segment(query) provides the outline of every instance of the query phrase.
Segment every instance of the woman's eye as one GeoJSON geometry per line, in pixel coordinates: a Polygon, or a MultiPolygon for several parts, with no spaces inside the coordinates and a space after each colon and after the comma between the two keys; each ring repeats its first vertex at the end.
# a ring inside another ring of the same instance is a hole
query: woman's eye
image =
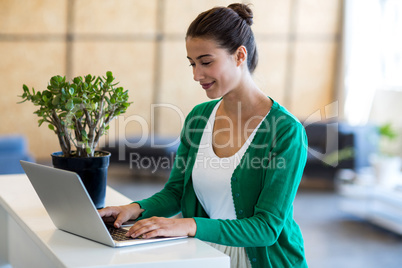
{"type": "MultiPolygon", "coordinates": [[[[210,62],[204,62],[200,63],[201,65],[206,66],[207,66],[212,63],[212,61],[210,62]]],[[[194,63],[190,63],[189,67],[190,65],[190,67],[194,67],[197,65],[194,63]]]]}

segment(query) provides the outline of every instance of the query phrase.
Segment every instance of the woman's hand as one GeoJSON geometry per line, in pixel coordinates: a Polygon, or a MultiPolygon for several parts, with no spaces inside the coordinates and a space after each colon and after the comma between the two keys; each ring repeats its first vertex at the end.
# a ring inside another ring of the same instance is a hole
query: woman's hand
{"type": "Polygon", "coordinates": [[[116,228],[120,228],[123,223],[128,221],[137,219],[139,216],[144,210],[140,207],[138,203],[132,203],[127,205],[121,206],[114,206],[108,207],[98,210],[98,212],[102,218],[105,223],[113,223],[114,227],[116,228]]]}
{"type": "Polygon", "coordinates": [[[190,218],[180,218],[178,219],[174,218],[153,217],[141,220],[135,223],[130,229],[126,235],[128,237],[130,236],[134,238],[138,237],[145,238],[162,237],[185,236],[195,236],[196,230],[196,224],[194,219],[190,218]]]}

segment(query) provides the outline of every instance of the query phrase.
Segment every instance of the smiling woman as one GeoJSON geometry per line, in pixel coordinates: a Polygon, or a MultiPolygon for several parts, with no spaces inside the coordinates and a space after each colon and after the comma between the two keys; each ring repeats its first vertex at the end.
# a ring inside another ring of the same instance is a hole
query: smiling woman
{"type": "Polygon", "coordinates": [[[191,236],[201,239],[231,257],[231,267],[307,267],[301,231],[293,218],[293,203],[307,158],[307,141],[305,132],[300,122],[283,107],[262,92],[253,81],[252,74],[257,64],[257,51],[251,27],[253,15],[250,8],[243,4],[233,4],[227,7],[216,7],[202,13],[189,25],[186,37],[187,56],[193,71],[194,80],[199,82],[209,98],[218,99],[197,105],[186,118],[180,139],[180,144],[169,180],[163,189],[151,197],[125,206],[104,208],[98,212],[105,220],[114,222],[116,228],[129,219],[138,219],[126,236],[148,238],[159,236],[191,236]],[[184,218],[167,218],[181,212],[184,218]]]}
{"type": "Polygon", "coordinates": [[[219,47],[216,42],[206,39],[198,38],[187,38],[186,45],[188,56],[187,56],[193,69],[194,80],[200,83],[202,87],[206,92],[207,96],[212,99],[223,96],[227,90],[235,87],[239,82],[240,76],[239,69],[236,63],[237,60],[244,60],[245,56],[245,51],[239,51],[238,55],[231,55],[225,50],[219,47]],[[243,57],[238,59],[237,56],[243,57]]]}

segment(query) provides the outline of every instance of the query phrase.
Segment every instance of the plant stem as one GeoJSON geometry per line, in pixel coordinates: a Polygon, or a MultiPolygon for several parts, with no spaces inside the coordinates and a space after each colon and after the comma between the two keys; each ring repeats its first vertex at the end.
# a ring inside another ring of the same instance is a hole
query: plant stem
{"type": "Polygon", "coordinates": [[[70,156],[70,149],[71,149],[69,140],[66,136],[66,130],[61,123],[59,118],[55,111],[56,110],[52,110],[51,116],[49,116],[49,117],[56,128],[56,132],[59,140],[59,143],[63,153],[63,155],[67,157],[70,156]],[[63,129],[64,131],[64,136],[63,133],[63,129]]]}

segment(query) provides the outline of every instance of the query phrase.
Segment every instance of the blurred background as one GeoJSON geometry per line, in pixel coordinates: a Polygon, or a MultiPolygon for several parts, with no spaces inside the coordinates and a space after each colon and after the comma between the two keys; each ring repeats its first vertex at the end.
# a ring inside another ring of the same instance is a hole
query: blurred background
{"type": "MultiPolygon", "coordinates": [[[[127,0],[96,0],[53,1],[49,0],[17,1],[2,0],[0,6],[0,18],[1,74],[3,78],[1,105],[1,134],[22,133],[27,136],[30,150],[36,159],[49,158],[49,153],[58,149],[58,142],[54,134],[44,126],[38,129],[33,104],[18,104],[23,83],[38,90],[45,89],[51,76],[59,74],[68,78],[86,74],[103,75],[110,70],[123,87],[130,91],[130,99],[134,102],[125,116],[138,115],[145,119],[149,128],[153,127],[158,135],[179,135],[182,123],[180,115],[186,115],[196,104],[208,100],[198,83],[194,82],[187,58],[184,39],[188,25],[201,12],[218,5],[226,6],[233,1],[127,0]],[[168,107],[152,108],[150,104],[173,104],[179,111],[168,107]],[[157,115],[150,121],[153,110],[157,115]]],[[[253,28],[257,41],[260,56],[255,78],[261,89],[300,118],[305,118],[336,100],[336,72],[340,57],[338,53],[341,46],[341,0],[317,1],[262,1],[252,1],[255,18],[253,28]]],[[[126,123],[125,130],[127,134],[141,134],[143,130],[137,119],[126,123]]],[[[110,135],[116,134],[112,128],[110,135]]]]}
{"type": "MultiPolygon", "coordinates": [[[[402,0],[252,0],[242,2],[251,4],[254,15],[253,29],[257,42],[260,62],[253,76],[261,90],[292,112],[305,126],[309,139],[309,158],[299,193],[295,202],[295,213],[306,239],[306,252],[311,267],[401,267],[402,233],[400,159],[402,152],[402,0]],[[386,190],[385,196],[395,196],[391,203],[383,200],[375,208],[387,217],[376,220],[365,211],[371,190],[379,188],[386,190]],[[399,159],[395,172],[382,176],[376,168],[385,151],[388,159],[399,159]],[[391,132],[392,139],[381,141],[391,132]]],[[[192,71],[186,56],[184,37],[189,23],[201,12],[215,6],[226,6],[234,1],[212,0],[0,0],[0,74],[2,82],[0,104],[0,160],[5,167],[11,139],[22,138],[16,143],[29,158],[42,163],[50,163],[50,153],[60,150],[56,135],[44,125],[39,128],[32,103],[19,104],[23,83],[36,90],[44,90],[51,76],[62,75],[68,79],[89,74],[104,75],[111,70],[120,85],[129,90],[131,105],[126,113],[111,123],[111,127],[101,146],[110,149],[110,143],[127,145],[131,138],[153,135],[161,139],[177,139],[185,117],[195,105],[208,100],[198,83],[193,81],[192,71]]],[[[167,178],[168,170],[150,171],[129,169],[127,160],[116,159],[111,162],[109,181],[111,185],[133,199],[140,199],[160,189],[167,178]]],[[[174,145],[162,151],[152,152],[153,148],[144,148],[150,155],[167,156],[176,149],[174,145]]]]}

